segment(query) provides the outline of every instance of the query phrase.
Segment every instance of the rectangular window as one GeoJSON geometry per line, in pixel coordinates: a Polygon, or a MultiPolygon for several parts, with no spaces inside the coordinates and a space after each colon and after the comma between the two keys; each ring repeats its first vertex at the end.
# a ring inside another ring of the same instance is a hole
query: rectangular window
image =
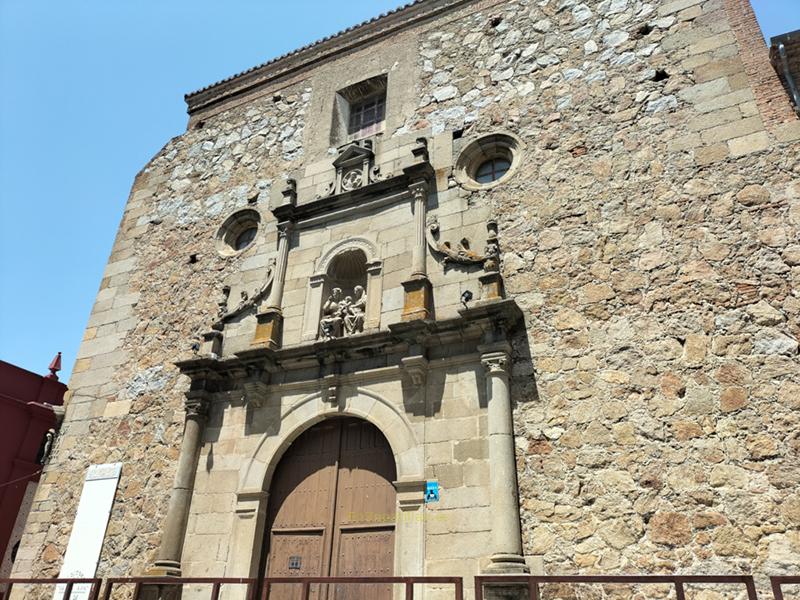
{"type": "Polygon", "coordinates": [[[331,134],[331,145],[336,146],[375,135],[384,130],[387,114],[387,99],[388,77],[385,73],[356,83],[336,91],[333,107],[331,134]]]}
{"type": "Polygon", "coordinates": [[[385,119],[385,95],[379,95],[351,105],[348,132],[350,134],[368,134],[378,130],[378,125],[385,119]]]}

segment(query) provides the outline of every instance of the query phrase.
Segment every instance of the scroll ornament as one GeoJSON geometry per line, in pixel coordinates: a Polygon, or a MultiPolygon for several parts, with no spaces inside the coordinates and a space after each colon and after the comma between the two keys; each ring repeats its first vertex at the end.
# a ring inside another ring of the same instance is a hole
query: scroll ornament
{"type": "Polygon", "coordinates": [[[470,250],[470,241],[466,238],[455,244],[448,241],[439,241],[441,233],[438,221],[435,216],[429,219],[426,234],[427,243],[433,252],[443,256],[444,264],[452,263],[464,265],[482,265],[486,271],[499,271],[499,250],[497,221],[491,219],[486,224],[488,233],[486,246],[483,255],[470,250]]]}
{"type": "Polygon", "coordinates": [[[275,267],[276,262],[273,257],[268,264],[268,271],[263,285],[251,294],[245,291],[241,292],[240,302],[232,309],[228,310],[230,287],[226,286],[223,289],[223,298],[218,304],[219,308],[217,320],[212,326],[212,330],[222,331],[226,323],[249,310],[256,308],[261,301],[266,297],[274,279],[275,267]]]}

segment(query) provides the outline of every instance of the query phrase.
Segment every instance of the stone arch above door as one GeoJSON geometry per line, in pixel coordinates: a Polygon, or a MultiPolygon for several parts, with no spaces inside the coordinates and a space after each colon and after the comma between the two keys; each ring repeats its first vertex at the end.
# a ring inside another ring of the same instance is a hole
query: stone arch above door
{"type": "MultiPolygon", "coordinates": [[[[226,577],[256,576],[265,527],[269,485],[280,460],[293,441],[315,424],[327,418],[349,416],[363,419],[375,425],[387,439],[395,459],[397,473],[398,511],[414,511],[422,508],[424,485],[424,458],[423,447],[402,409],[379,394],[364,388],[358,388],[346,400],[343,406],[334,406],[324,401],[320,392],[309,394],[294,404],[282,418],[279,433],[264,435],[252,455],[241,468],[235,511],[237,516],[231,545],[232,555],[226,567],[226,577]]],[[[422,572],[424,524],[421,519],[404,519],[398,525],[395,550],[396,574],[410,574],[422,572]]]]}
{"type": "Polygon", "coordinates": [[[383,289],[382,279],[383,267],[378,244],[367,237],[353,237],[331,243],[325,246],[320,257],[316,262],[315,272],[309,278],[303,321],[302,340],[309,341],[317,339],[319,335],[319,323],[328,282],[331,276],[330,269],[337,258],[349,252],[358,251],[362,252],[366,259],[366,293],[367,301],[364,322],[364,331],[374,331],[379,329],[381,312],[383,289]]]}
{"type": "Polygon", "coordinates": [[[239,490],[244,493],[268,490],[271,477],[282,455],[293,441],[305,430],[324,419],[339,416],[351,416],[361,418],[372,423],[386,436],[396,460],[398,479],[403,480],[423,477],[424,468],[422,447],[402,409],[380,395],[367,389],[357,388],[354,394],[346,399],[344,406],[336,406],[324,401],[320,392],[311,393],[296,403],[282,416],[279,434],[264,434],[255,451],[241,471],[239,490]]]}

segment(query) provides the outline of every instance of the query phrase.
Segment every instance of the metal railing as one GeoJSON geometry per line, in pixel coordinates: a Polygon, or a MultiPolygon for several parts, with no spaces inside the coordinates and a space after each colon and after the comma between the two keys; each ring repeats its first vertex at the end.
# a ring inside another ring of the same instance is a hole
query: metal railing
{"type": "Polygon", "coordinates": [[[197,584],[212,585],[210,600],[218,600],[222,585],[246,585],[246,600],[254,600],[255,586],[257,580],[252,578],[212,578],[142,577],[129,577],[127,578],[107,578],[102,600],[110,600],[115,586],[126,585],[135,585],[133,598],[138,600],[142,585],[151,586],[179,586],[197,584]]]}
{"type": "MultiPolygon", "coordinates": [[[[19,585],[36,585],[65,586],[60,593],[60,600],[70,600],[78,585],[89,585],[87,600],[99,600],[102,583],[105,582],[102,599],[111,600],[114,589],[122,585],[135,585],[133,597],[138,599],[142,586],[157,586],[174,587],[186,585],[211,585],[210,600],[218,600],[223,586],[232,585],[246,585],[246,600],[269,600],[271,590],[278,585],[289,585],[300,586],[302,600],[309,600],[312,585],[403,585],[405,600],[414,600],[414,585],[453,585],[453,600],[464,600],[463,580],[459,577],[269,577],[260,581],[254,578],[216,578],[128,577],[103,579],[97,578],[0,578],[0,585],[6,585],[5,594],[0,594],[0,600],[10,600],[13,587],[19,585]],[[255,597],[260,584],[260,598],[255,597]]],[[[484,600],[484,585],[489,584],[504,586],[526,586],[530,600],[541,600],[542,596],[540,586],[548,584],[620,584],[624,585],[653,584],[667,584],[674,587],[676,600],[686,600],[685,585],[733,584],[744,585],[749,600],[758,600],[754,579],[748,575],[731,575],[727,576],[709,575],[576,575],[556,576],[507,575],[475,576],[475,600],[484,600]]],[[[784,600],[782,585],[800,585],[800,576],[775,576],[770,578],[774,600],[784,600]]]]}
{"type": "Polygon", "coordinates": [[[269,600],[269,593],[273,584],[297,584],[302,585],[301,600],[308,600],[310,595],[310,585],[315,584],[352,584],[356,585],[373,584],[403,584],[405,589],[405,600],[414,600],[414,584],[449,584],[454,586],[454,600],[463,600],[463,580],[459,577],[285,577],[281,578],[275,577],[264,578],[264,585],[262,595],[262,600],[269,600]]]}
{"type": "MultiPolygon", "coordinates": [[[[746,587],[748,600],[758,600],[754,581],[752,576],[727,576],[705,575],[692,576],[674,575],[628,575],[614,576],[592,575],[552,576],[508,575],[499,575],[495,576],[475,576],[475,600],[484,600],[483,586],[488,583],[512,585],[517,584],[527,584],[529,600],[541,600],[539,584],[557,583],[578,584],[672,584],[675,588],[676,600],[685,600],[685,584],[741,584],[746,587]]],[[[800,579],[800,578],[783,578],[787,579],[800,579]]],[[[776,596],[776,600],[783,599],[776,596]]]]}
{"type": "Polygon", "coordinates": [[[770,578],[773,595],[776,600],[784,600],[782,585],[800,585],[800,576],[774,576],[770,578]]]}
{"type": "Polygon", "coordinates": [[[50,579],[46,578],[0,578],[0,585],[7,585],[4,594],[0,594],[0,598],[10,599],[13,586],[18,585],[64,585],[64,589],[61,598],[64,600],[70,600],[74,586],[82,584],[91,586],[89,591],[88,600],[97,600],[99,595],[102,580],[98,578],[54,578],[50,579]]]}
{"type": "MultiPolygon", "coordinates": [[[[405,600],[414,600],[414,585],[427,585],[434,584],[454,586],[454,600],[463,600],[463,580],[459,577],[269,577],[262,580],[261,600],[269,600],[271,589],[276,585],[290,585],[301,586],[301,600],[309,600],[312,585],[404,585],[405,600]]],[[[126,585],[135,585],[133,598],[138,598],[143,586],[179,586],[197,584],[211,585],[211,594],[209,600],[218,600],[223,585],[246,585],[246,600],[254,600],[258,580],[251,578],[170,578],[135,577],[131,578],[107,578],[102,600],[111,600],[115,586],[126,585]]]]}

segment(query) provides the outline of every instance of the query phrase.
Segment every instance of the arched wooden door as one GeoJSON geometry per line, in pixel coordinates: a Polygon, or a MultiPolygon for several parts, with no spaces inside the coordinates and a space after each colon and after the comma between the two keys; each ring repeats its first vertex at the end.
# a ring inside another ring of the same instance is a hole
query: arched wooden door
{"type": "MultiPolygon", "coordinates": [[[[396,493],[393,485],[396,475],[394,457],[388,442],[376,427],[362,419],[338,418],[320,423],[303,433],[289,448],[279,464],[271,483],[266,535],[266,574],[271,577],[334,576],[393,576],[396,493]]],[[[312,586],[311,597],[317,600],[391,600],[391,586],[348,586],[312,586]]],[[[300,598],[300,585],[274,585],[269,600],[295,600],[300,598]]]]}

